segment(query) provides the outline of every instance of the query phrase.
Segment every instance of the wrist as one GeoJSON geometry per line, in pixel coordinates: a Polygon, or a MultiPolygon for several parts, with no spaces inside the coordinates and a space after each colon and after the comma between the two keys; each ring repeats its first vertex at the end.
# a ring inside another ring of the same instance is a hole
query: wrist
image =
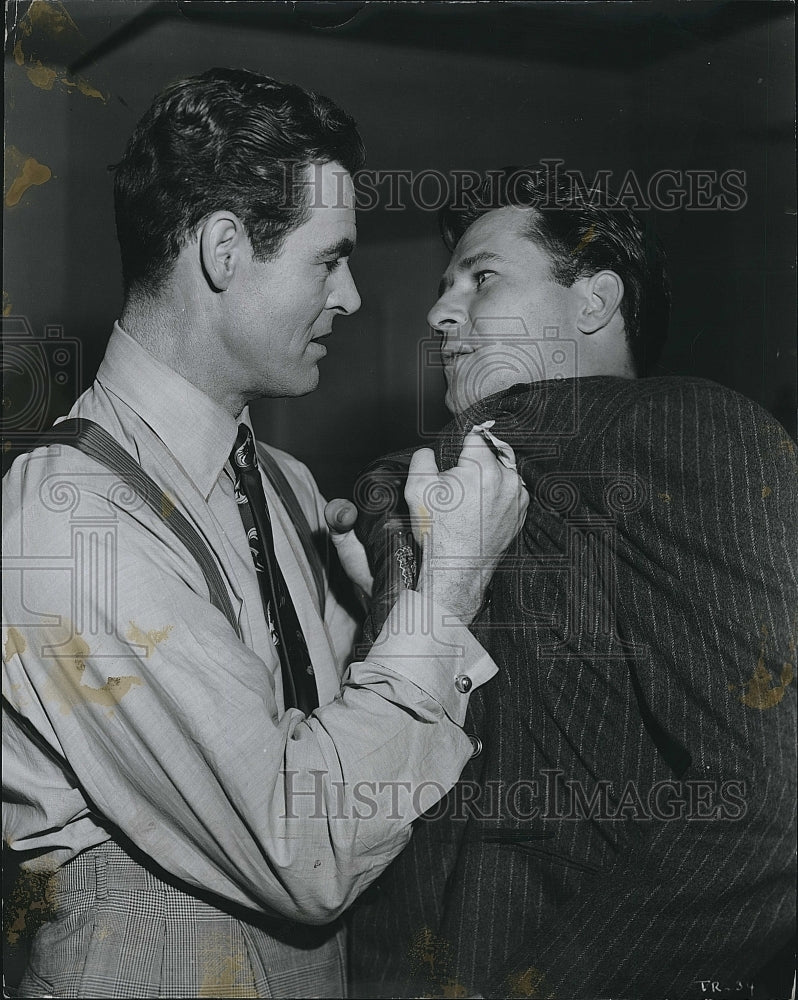
{"type": "Polygon", "coordinates": [[[466,625],[471,624],[478,615],[483,611],[489,600],[489,579],[485,579],[486,573],[475,568],[437,568],[423,560],[416,590],[435,603],[438,607],[446,609],[466,625]]]}

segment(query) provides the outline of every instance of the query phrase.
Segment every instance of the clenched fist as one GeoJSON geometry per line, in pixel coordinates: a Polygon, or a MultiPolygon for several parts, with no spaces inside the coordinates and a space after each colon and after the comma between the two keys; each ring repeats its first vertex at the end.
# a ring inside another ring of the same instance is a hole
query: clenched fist
{"type": "Polygon", "coordinates": [[[405,488],[405,499],[409,507],[414,536],[422,547],[423,556],[418,589],[469,624],[479,610],[492,575],[500,559],[521,528],[529,502],[528,492],[514,467],[514,455],[508,445],[499,442],[508,464],[502,463],[480,433],[473,429],[465,438],[457,466],[439,473],[432,449],[421,449],[413,455],[405,488]]]}

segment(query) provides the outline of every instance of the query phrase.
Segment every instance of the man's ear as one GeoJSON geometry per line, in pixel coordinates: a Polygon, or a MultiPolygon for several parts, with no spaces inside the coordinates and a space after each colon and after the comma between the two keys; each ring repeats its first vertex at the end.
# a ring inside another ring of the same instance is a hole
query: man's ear
{"type": "Polygon", "coordinates": [[[620,307],[624,293],[624,285],[618,274],[610,270],[602,270],[586,278],[580,279],[578,283],[581,287],[582,301],[576,320],[577,328],[584,334],[596,333],[607,326],[620,307]]]}
{"type": "Polygon", "coordinates": [[[203,223],[199,232],[199,246],[202,269],[207,281],[215,291],[225,291],[229,286],[243,254],[248,246],[248,241],[242,223],[235,214],[228,211],[217,211],[208,217],[203,223]]]}

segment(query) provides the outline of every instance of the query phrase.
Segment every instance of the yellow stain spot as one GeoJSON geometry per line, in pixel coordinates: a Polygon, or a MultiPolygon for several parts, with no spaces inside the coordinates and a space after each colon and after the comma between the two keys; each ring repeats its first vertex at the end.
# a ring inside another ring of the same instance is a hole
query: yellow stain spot
{"type": "Polygon", "coordinates": [[[34,30],[40,31],[44,34],[55,36],[65,33],[72,33],[79,34],[77,26],[62,3],[57,0],[34,0],[23,18],[23,25],[26,21],[29,27],[25,33],[29,34],[34,30]]]}
{"type": "Polygon", "coordinates": [[[794,677],[793,665],[786,661],[782,667],[779,682],[773,687],[773,676],[764,665],[764,659],[760,658],[755,668],[753,676],[740,687],[747,689],[739,696],[739,701],[747,707],[762,710],[769,709],[780,703],[785,695],[787,687],[794,677]]]}
{"type": "Polygon", "coordinates": [[[433,972],[441,950],[441,945],[446,943],[439,940],[430,928],[424,926],[415,936],[411,944],[411,956],[414,965],[428,966],[429,975],[433,972]]]}
{"type": "Polygon", "coordinates": [[[579,253],[591,242],[595,239],[596,234],[595,229],[595,225],[592,224],[572,253],[575,255],[579,253]]]}
{"type": "Polygon", "coordinates": [[[12,207],[18,204],[25,192],[32,186],[42,185],[51,179],[52,173],[49,167],[40,163],[34,158],[24,154],[14,146],[9,146],[6,151],[5,158],[6,177],[13,177],[5,195],[5,202],[8,207],[12,207]]]}
{"type": "Polygon", "coordinates": [[[82,77],[71,78],[62,66],[49,64],[36,57],[30,50],[31,44],[36,39],[57,39],[63,48],[65,63],[72,60],[65,54],[71,49],[73,55],[85,48],[84,39],[64,5],[57,0],[34,0],[19,23],[19,37],[13,48],[13,55],[16,65],[25,69],[27,77],[34,86],[47,91],[51,91],[56,82],[68,90],[76,89],[86,96],[99,99],[106,104],[106,96],[82,77]]]}
{"type": "Polygon", "coordinates": [[[145,658],[148,658],[154,650],[156,646],[167,639],[173,627],[171,624],[159,630],[153,629],[145,632],[138,626],[134,622],[130,621],[130,626],[126,634],[126,638],[132,642],[146,647],[145,658]]]}
{"type": "Polygon", "coordinates": [[[458,981],[452,974],[451,946],[448,941],[439,937],[428,927],[422,927],[412,940],[409,951],[410,965],[417,972],[421,972],[436,997],[454,998],[458,1000],[472,995],[472,991],[458,981]]]}
{"type": "Polygon", "coordinates": [[[236,985],[236,973],[241,961],[235,956],[220,957],[218,963],[212,968],[205,971],[197,995],[201,998],[243,997],[250,994],[241,991],[241,987],[236,985]]]}
{"type": "Polygon", "coordinates": [[[100,91],[91,85],[85,78],[79,77],[72,80],[65,76],[62,80],[63,85],[69,88],[77,88],[79,92],[86,96],[106,101],[105,95],[100,91]]]}
{"type": "Polygon", "coordinates": [[[98,687],[93,687],[82,682],[82,676],[86,668],[86,662],[90,654],[90,648],[81,635],[76,634],[52,650],[52,655],[45,660],[53,665],[49,668],[50,678],[45,689],[45,696],[59,703],[61,714],[68,715],[78,703],[84,702],[114,709],[130,690],[135,686],[141,685],[141,678],[134,676],[108,676],[105,684],[98,687]]]}
{"type": "Polygon", "coordinates": [[[418,524],[419,532],[422,537],[426,535],[430,532],[432,521],[431,513],[423,504],[419,506],[418,515],[418,524]]]}
{"type": "Polygon", "coordinates": [[[43,64],[40,60],[35,60],[26,67],[26,74],[33,85],[43,90],[51,91],[59,75],[56,70],[43,64]]]}
{"type": "Polygon", "coordinates": [[[161,493],[161,515],[164,520],[168,519],[175,509],[176,505],[173,499],[166,490],[161,493]]]}
{"type": "Polygon", "coordinates": [[[12,309],[12,305],[11,300],[9,295],[6,291],[2,291],[2,313],[3,317],[11,315],[12,309]]]}
{"type": "Polygon", "coordinates": [[[666,492],[658,493],[658,497],[666,503],[670,503],[672,498],[670,494],[666,492]]]}
{"type": "Polygon", "coordinates": [[[458,998],[466,998],[473,995],[469,990],[455,979],[450,979],[441,985],[439,996],[443,998],[453,998],[453,1000],[458,1000],[458,998]]]}
{"type": "Polygon", "coordinates": [[[27,646],[25,638],[14,626],[8,628],[4,646],[4,660],[8,663],[14,655],[20,655],[26,650],[27,646]]]}
{"type": "Polygon", "coordinates": [[[237,950],[228,936],[223,933],[205,932],[197,945],[198,961],[202,976],[196,996],[203,998],[249,997],[253,995],[251,982],[247,983],[249,964],[242,951],[237,950]]]}
{"type": "Polygon", "coordinates": [[[544,992],[544,975],[534,967],[530,967],[523,972],[512,976],[508,980],[508,996],[514,998],[530,998],[530,1000],[553,1000],[553,994],[544,992]]]}
{"type": "MultiPolygon", "coordinates": [[[[751,677],[740,685],[739,701],[747,707],[760,710],[772,708],[781,702],[794,676],[794,667],[792,662],[788,661],[783,662],[778,682],[774,683],[773,675],[765,666],[765,649],[769,635],[768,627],[764,624],[760,627],[763,639],[758,660],[751,677]]],[[[790,640],[788,648],[793,659],[795,654],[795,642],[790,640]]],[[[737,686],[730,683],[729,691],[737,690],[737,686]]]]}
{"type": "Polygon", "coordinates": [[[762,499],[764,499],[771,495],[772,491],[770,487],[763,484],[761,493],[762,499]]]}

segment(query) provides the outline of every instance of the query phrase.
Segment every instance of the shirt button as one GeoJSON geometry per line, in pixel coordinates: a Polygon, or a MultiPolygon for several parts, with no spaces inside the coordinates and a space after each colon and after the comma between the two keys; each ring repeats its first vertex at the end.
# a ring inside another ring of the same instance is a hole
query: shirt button
{"type": "Polygon", "coordinates": [[[483,748],[483,744],[480,738],[475,735],[468,735],[468,738],[472,746],[472,752],[471,757],[473,758],[481,754],[483,748]]]}
{"type": "Polygon", "coordinates": [[[464,694],[470,691],[473,683],[470,677],[466,675],[458,675],[454,681],[457,691],[464,694]]]}

